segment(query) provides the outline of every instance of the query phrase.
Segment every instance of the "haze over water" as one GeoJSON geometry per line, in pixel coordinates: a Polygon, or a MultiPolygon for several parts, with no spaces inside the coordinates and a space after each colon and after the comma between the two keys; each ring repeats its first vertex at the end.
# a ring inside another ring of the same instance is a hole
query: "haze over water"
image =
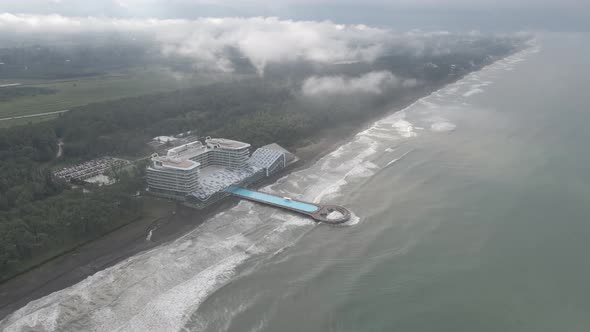
{"type": "Polygon", "coordinates": [[[589,220],[590,212],[590,158],[587,147],[590,137],[590,94],[586,85],[590,76],[590,36],[558,34],[541,37],[531,48],[487,67],[379,121],[307,169],[286,176],[277,183],[262,190],[285,196],[348,206],[356,216],[344,227],[320,226],[302,217],[245,202],[220,214],[177,241],[135,256],[78,284],[29,304],[0,323],[4,330],[195,331],[588,331],[590,306],[589,220]]]}

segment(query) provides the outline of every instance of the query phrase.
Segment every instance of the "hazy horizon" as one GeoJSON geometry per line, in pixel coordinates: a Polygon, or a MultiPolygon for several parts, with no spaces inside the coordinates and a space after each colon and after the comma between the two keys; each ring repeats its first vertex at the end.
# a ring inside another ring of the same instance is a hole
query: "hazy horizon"
{"type": "Polygon", "coordinates": [[[590,31],[590,5],[577,1],[538,1],[528,0],[515,2],[506,0],[494,1],[483,0],[475,1],[451,0],[436,1],[430,0],[411,1],[403,0],[392,1],[372,0],[367,1],[303,0],[288,0],[271,2],[256,0],[243,1],[191,0],[101,0],[90,3],[71,0],[27,0],[18,2],[0,4],[0,13],[40,15],[54,14],[72,17],[153,18],[164,19],[191,19],[207,17],[276,17],[282,19],[322,21],[328,20],[336,23],[349,24],[364,24],[403,30],[416,29],[478,30],[503,32],[523,30],[566,31],[590,31]]]}

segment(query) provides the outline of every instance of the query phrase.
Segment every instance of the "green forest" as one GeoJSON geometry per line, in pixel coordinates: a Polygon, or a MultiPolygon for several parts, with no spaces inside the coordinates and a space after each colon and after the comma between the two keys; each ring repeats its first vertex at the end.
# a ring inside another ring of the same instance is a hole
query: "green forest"
{"type": "Polygon", "coordinates": [[[82,188],[73,189],[68,185],[53,178],[51,171],[57,149],[55,130],[51,123],[13,128],[0,131],[0,281],[15,273],[29,262],[34,262],[36,258],[44,258],[47,252],[65,250],[86,240],[94,238],[137,217],[141,211],[141,201],[134,198],[133,194],[141,185],[142,168],[137,168],[128,173],[121,173],[119,182],[114,186],[102,188],[89,188],[85,194],[82,188]]]}

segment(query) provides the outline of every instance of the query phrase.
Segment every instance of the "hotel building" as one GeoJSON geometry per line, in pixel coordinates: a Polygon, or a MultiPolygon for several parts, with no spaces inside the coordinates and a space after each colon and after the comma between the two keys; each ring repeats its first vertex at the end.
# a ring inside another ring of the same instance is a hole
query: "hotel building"
{"type": "Polygon", "coordinates": [[[227,139],[206,137],[204,145],[200,140],[170,149],[165,156],[153,155],[151,159],[152,163],[147,170],[147,177],[148,191],[154,195],[186,202],[197,207],[203,207],[226,196],[225,190],[232,185],[245,185],[271,175],[286,166],[289,153],[276,144],[272,144],[258,149],[250,155],[250,144],[227,139]]]}

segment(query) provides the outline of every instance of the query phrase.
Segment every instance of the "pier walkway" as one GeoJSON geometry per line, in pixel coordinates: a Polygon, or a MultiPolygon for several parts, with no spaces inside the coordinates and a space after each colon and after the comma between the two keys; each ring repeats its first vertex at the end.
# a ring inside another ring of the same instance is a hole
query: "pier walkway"
{"type": "Polygon", "coordinates": [[[332,205],[322,205],[296,200],[286,197],[281,197],[270,194],[233,186],[227,189],[228,192],[237,197],[248,200],[264,204],[299,213],[310,217],[317,221],[332,224],[339,224],[348,221],[351,215],[349,211],[344,207],[332,205]]]}

